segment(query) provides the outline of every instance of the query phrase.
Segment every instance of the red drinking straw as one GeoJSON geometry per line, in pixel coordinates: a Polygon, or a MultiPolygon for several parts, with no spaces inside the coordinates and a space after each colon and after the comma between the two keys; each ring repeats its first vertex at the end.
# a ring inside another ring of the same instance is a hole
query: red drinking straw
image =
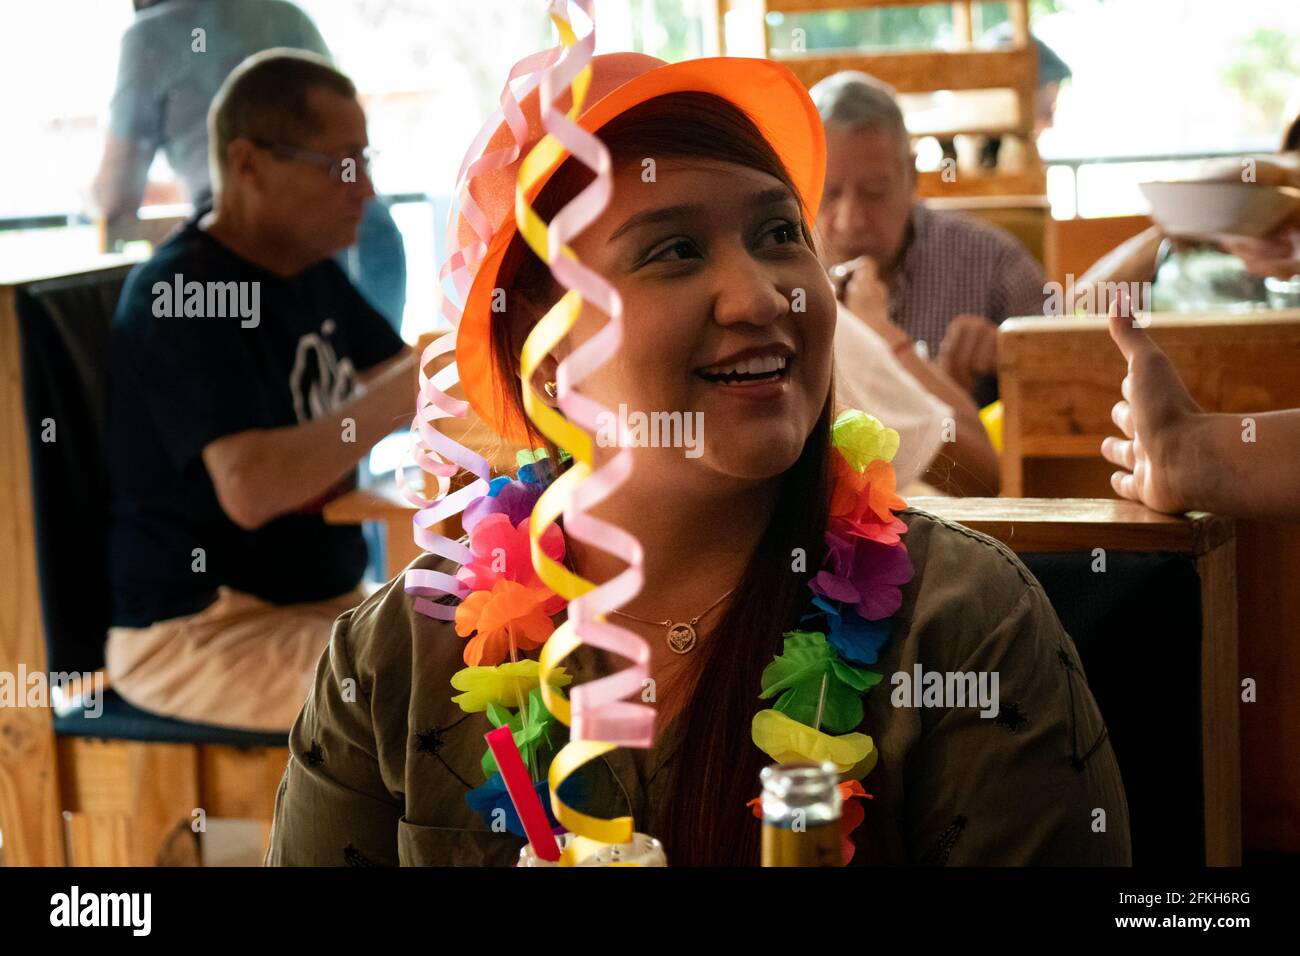
{"type": "Polygon", "coordinates": [[[502,725],[484,735],[493,754],[509,795],[519,816],[526,834],[538,857],[549,862],[559,862],[560,852],[548,819],[515,743],[510,728],[502,725]]]}

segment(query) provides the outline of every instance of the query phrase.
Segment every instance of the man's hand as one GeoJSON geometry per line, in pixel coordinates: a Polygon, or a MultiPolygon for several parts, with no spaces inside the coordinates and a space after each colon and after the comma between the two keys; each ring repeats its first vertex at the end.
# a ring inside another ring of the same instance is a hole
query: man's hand
{"type": "Polygon", "coordinates": [[[980,375],[997,374],[997,324],[982,316],[967,314],[955,317],[949,324],[939,349],[938,360],[941,369],[956,381],[963,389],[970,391],[974,386],[976,377],[980,375]]]}
{"type": "Polygon", "coordinates": [[[839,267],[846,272],[846,277],[838,283],[837,291],[845,305],[863,320],[873,324],[881,320],[888,321],[889,294],[887,286],[880,279],[874,262],[869,256],[862,256],[839,267]]]}
{"type": "Polygon", "coordinates": [[[415,405],[417,355],[406,347],[400,353],[362,376],[364,384],[335,411],[296,425],[270,429],[251,429],[221,437],[207,444],[201,453],[221,507],[237,526],[252,531],[281,515],[295,512],[327,495],[379,440],[410,421],[415,405]]]}
{"type": "Polygon", "coordinates": [[[1128,372],[1120,386],[1124,399],[1113,406],[1111,418],[1126,438],[1105,437],[1100,448],[1104,458],[1125,470],[1112,473],[1111,485],[1121,497],[1142,502],[1154,510],[1177,514],[1197,507],[1195,490],[1202,478],[1197,469],[1211,465],[1202,453],[1201,426],[1207,418],[1188,393],[1171,361],[1151,338],[1145,329],[1134,324],[1129,297],[1121,291],[1109,309],[1109,331],[1128,363],[1128,372]]]}
{"type": "Polygon", "coordinates": [[[892,350],[909,341],[905,332],[889,319],[889,297],[888,286],[879,278],[875,262],[868,256],[861,257],[832,267],[829,272],[838,298],[845,307],[885,340],[892,350]]]}

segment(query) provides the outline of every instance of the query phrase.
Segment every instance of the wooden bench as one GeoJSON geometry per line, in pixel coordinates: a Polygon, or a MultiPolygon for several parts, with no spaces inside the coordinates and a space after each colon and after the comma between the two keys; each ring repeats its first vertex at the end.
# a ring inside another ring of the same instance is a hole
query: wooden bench
{"type": "MultiPolygon", "coordinates": [[[[0,543],[7,571],[0,578],[0,672],[101,672],[109,609],[106,551],[108,492],[103,433],[105,360],[109,323],[130,263],[119,257],[106,257],[72,273],[0,276],[0,543]],[[40,439],[46,420],[54,422],[53,442],[40,439]]],[[[153,865],[170,834],[192,840],[197,809],[207,816],[259,820],[268,833],[276,790],[288,758],[286,736],[235,731],[163,718],[137,710],[108,688],[103,697],[103,712],[56,716],[49,707],[0,707],[0,820],[6,863],[13,865],[153,865]]]]}

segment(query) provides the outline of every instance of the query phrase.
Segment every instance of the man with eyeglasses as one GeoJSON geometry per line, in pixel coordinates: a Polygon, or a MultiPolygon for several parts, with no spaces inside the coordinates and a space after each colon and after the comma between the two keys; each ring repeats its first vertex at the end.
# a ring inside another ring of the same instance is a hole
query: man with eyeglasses
{"type": "MultiPolygon", "coordinates": [[[[298,49],[331,57],[329,48],[309,16],[289,0],[133,0],[138,13],[122,37],[103,153],[88,198],[105,223],[134,219],[146,193],[146,181],[156,153],[162,151],[195,210],[211,204],[212,190],[208,161],[209,143],[205,119],[214,96],[229,73],[249,56],[272,47],[298,49]]],[[[406,301],[406,260],[402,236],[386,204],[377,199],[367,204],[357,243],[337,253],[336,258],[368,301],[400,332],[406,301]]]]}
{"type": "Polygon", "coordinates": [[[114,625],[105,650],[109,680],[122,696],[140,708],[187,720],[251,729],[287,731],[299,710],[335,617],[359,602],[367,554],[359,526],[328,526],[320,515],[324,502],[351,484],[359,458],[412,414],[416,379],[414,354],[350,283],[332,255],[355,242],[365,203],[375,194],[369,178],[366,121],[353,84],[319,55],[275,49],[249,58],[227,78],[207,117],[215,204],[131,272],[123,291],[111,335],[108,440],[112,508],[110,546],[114,625]]]}

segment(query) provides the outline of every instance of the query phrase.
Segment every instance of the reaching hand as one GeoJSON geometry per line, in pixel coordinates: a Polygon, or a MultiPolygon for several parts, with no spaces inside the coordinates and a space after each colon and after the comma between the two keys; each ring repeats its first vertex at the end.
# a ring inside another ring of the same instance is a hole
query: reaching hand
{"type": "Polygon", "coordinates": [[[1293,215],[1273,230],[1271,234],[1261,238],[1245,236],[1225,236],[1220,239],[1220,245],[1226,251],[1242,260],[1249,274],[1260,277],[1275,276],[1285,278],[1300,274],[1300,215],[1293,215]]]}
{"type": "Polygon", "coordinates": [[[1203,413],[1187,391],[1170,360],[1145,330],[1134,322],[1129,297],[1122,292],[1110,305],[1109,331],[1128,363],[1128,372],[1120,388],[1125,399],[1113,405],[1112,419],[1127,438],[1106,437],[1101,444],[1102,457],[1125,470],[1112,473],[1111,482],[1116,492],[1124,498],[1140,501],[1156,511],[1178,513],[1198,507],[1190,490],[1198,486],[1197,468],[1205,464],[1194,436],[1203,413]]]}

